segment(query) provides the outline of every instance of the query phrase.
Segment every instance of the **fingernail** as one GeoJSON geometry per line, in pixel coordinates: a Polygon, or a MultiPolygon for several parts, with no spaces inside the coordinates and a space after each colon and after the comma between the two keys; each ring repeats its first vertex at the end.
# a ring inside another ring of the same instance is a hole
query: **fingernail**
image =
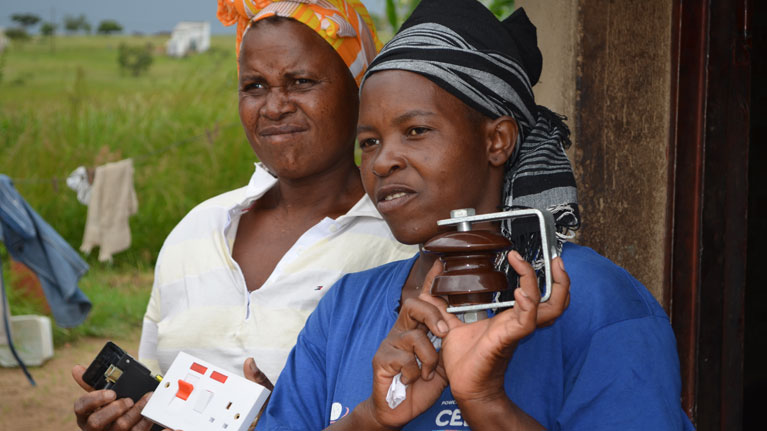
{"type": "Polygon", "coordinates": [[[446,333],[449,331],[449,327],[448,326],[444,320],[440,320],[437,324],[437,328],[439,329],[442,334],[446,333]]]}
{"type": "Polygon", "coordinates": [[[428,375],[426,380],[432,380],[433,376],[434,377],[435,372],[433,369],[428,375]]]}
{"type": "Polygon", "coordinates": [[[525,290],[520,287],[519,290],[520,290],[520,294],[524,297],[529,299],[530,297],[525,290]]]}
{"type": "Polygon", "coordinates": [[[258,373],[259,371],[254,361],[251,361],[249,364],[251,371],[255,373],[258,373]]]}
{"type": "Polygon", "coordinates": [[[116,394],[114,391],[110,390],[106,390],[103,396],[105,400],[112,400],[116,398],[116,394]]]}
{"type": "Polygon", "coordinates": [[[512,250],[509,254],[514,258],[517,260],[522,261],[523,259],[521,255],[515,250],[512,250]]]}
{"type": "Polygon", "coordinates": [[[565,269],[563,261],[561,258],[557,258],[559,259],[556,259],[557,263],[558,263],[559,267],[562,271],[565,271],[565,269]]]}
{"type": "Polygon", "coordinates": [[[125,402],[127,406],[128,407],[132,407],[134,403],[132,399],[128,398],[124,399],[126,400],[125,402]]]}

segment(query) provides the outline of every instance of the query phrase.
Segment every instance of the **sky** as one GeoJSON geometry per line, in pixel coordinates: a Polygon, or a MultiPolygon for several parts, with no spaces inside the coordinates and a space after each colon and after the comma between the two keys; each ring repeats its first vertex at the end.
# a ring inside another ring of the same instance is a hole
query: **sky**
{"type": "MultiPolygon", "coordinates": [[[[148,34],[159,32],[170,32],[178,21],[210,21],[212,34],[234,34],[235,26],[223,27],[216,18],[217,0],[52,0],[0,0],[0,27],[8,28],[15,25],[10,16],[15,13],[33,13],[38,15],[45,21],[54,21],[59,24],[58,33],[63,32],[62,19],[65,15],[77,16],[84,14],[94,30],[100,21],[106,19],[114,19],[124,27],[124,33],[130,34],[136,32],[148,34]]],[[[362,0],[372,13],[384,14],[384,0],[362,0]]]]}

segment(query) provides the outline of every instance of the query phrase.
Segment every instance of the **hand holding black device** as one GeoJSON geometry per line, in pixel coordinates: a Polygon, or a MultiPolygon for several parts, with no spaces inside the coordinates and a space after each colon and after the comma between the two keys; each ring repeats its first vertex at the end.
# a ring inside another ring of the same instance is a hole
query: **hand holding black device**
{"type": "Polygon", "coordinates": [[[151,371],[111,341],[108,341],[90,365],[82,376],[83,380],[95,390],[104,389],[110,389],[114,391],[118,398],[130,398],[136,403],[144,394],[155,390],[162,378],[161,376],[152,376],[151,371]]]}

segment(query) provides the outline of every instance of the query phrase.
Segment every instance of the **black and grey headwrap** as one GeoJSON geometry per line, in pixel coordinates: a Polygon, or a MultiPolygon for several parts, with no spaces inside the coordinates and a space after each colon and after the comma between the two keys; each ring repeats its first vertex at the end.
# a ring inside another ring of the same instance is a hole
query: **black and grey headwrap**
{"type": "MultiPolygon", "coordinates": [[[[532,87],[539,79],[542,66],[542,57],[537,45],[536,29],[521,8],[501,22],[477,0],[423,0],[395,36],[382,50],[369,67],[366,76],[385,70],[403,70],[419,73],[481,113],[494,119],[507,114],[517,121],[520,131],[514,152],[506,166],[502,198],[504,209],[533,208],[546,209],[554,213],[560,244],[571,237],[580,224],[574,176],[565,151],[570,146],[569,131],[562,117],[535,103],[532,87]]],[[[502,232],[529,261],[537,261],[540,255],[540,241],[522,224],[503,223],[502,232]]]]}

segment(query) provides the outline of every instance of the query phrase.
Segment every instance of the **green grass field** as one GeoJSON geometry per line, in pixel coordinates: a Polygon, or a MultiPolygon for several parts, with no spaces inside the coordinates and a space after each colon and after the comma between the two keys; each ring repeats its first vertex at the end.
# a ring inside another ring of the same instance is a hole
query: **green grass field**
{"type": "Polygon", "coordinates": [[[92,166],[133,156],[136,162],[135,185],[139,200],[139,213],[131,219],[133,244],[130,250],[115,256],[116,264],[152,263],[165,237],[179,219],[197,203],[220,192],[245,184],[249,177],[255,157],[245,139],[237,116],[236,71],[233,36],[213,37],[211,51],[181,59],[174,59],[163,56],[165,37],[89,36],[57,37],[53,54],[47,41],[31,41],[21,46],[12,47],[4,54],[0,87],[0,171],[16,180],[16,186],[28,202],[74,246],[80,246],[87,208],[75,201],[75,194],[64,185],[64,178],[79,165],[92,166]],[[122,42],[133,44],[152,43],[155,49],[154,62],[147,74],[137,77],[121,73],[117,61],[117,46],[122,42]],[[168,150],[162,150],[179,141],[186,141],[168,150]]]}
{"type": "MultiPolygon", "coordinates": [[[[75,193],[64,184],[65,177],[79,165],[94,166],[128,157],[135,158],[135,185],[139,201],[139,213],[131,218],[133,242],[129,250],[114,256],[114,266],[98,263],[93,255],[87,258],[92,268],[80,284],[94,302],[94,309],[86,324],[73,330],[55,330],[57,344],[84,335],[109,335],[140,324],[151,284],[151,269],[164,239],[171,229],[193,206],[211,196],[247,183],[255,157],[245,138],[238,120],[234,36],[214,36],[209,52],[180,59],[167,58],[163,53],[166,37],[108,36],[56,37],[53,53],[48,41],[32,40],[21,46],[12,46],[0,55],[0,172],[10,176],[25,199],[76,249],[81,243],[87,208],[76,201],[75,193]],[[135,77],[121,73],[117,61],[117,47],[122,42],[135,45],[150,43],[154,46],[154,62],[146,75],[135,77]]],[[[11,292],[11,307],[14,314],[40,312],[39,303],[11,292]]],[[[7,274],[7,253],[0,247],[7,274]]]]}

